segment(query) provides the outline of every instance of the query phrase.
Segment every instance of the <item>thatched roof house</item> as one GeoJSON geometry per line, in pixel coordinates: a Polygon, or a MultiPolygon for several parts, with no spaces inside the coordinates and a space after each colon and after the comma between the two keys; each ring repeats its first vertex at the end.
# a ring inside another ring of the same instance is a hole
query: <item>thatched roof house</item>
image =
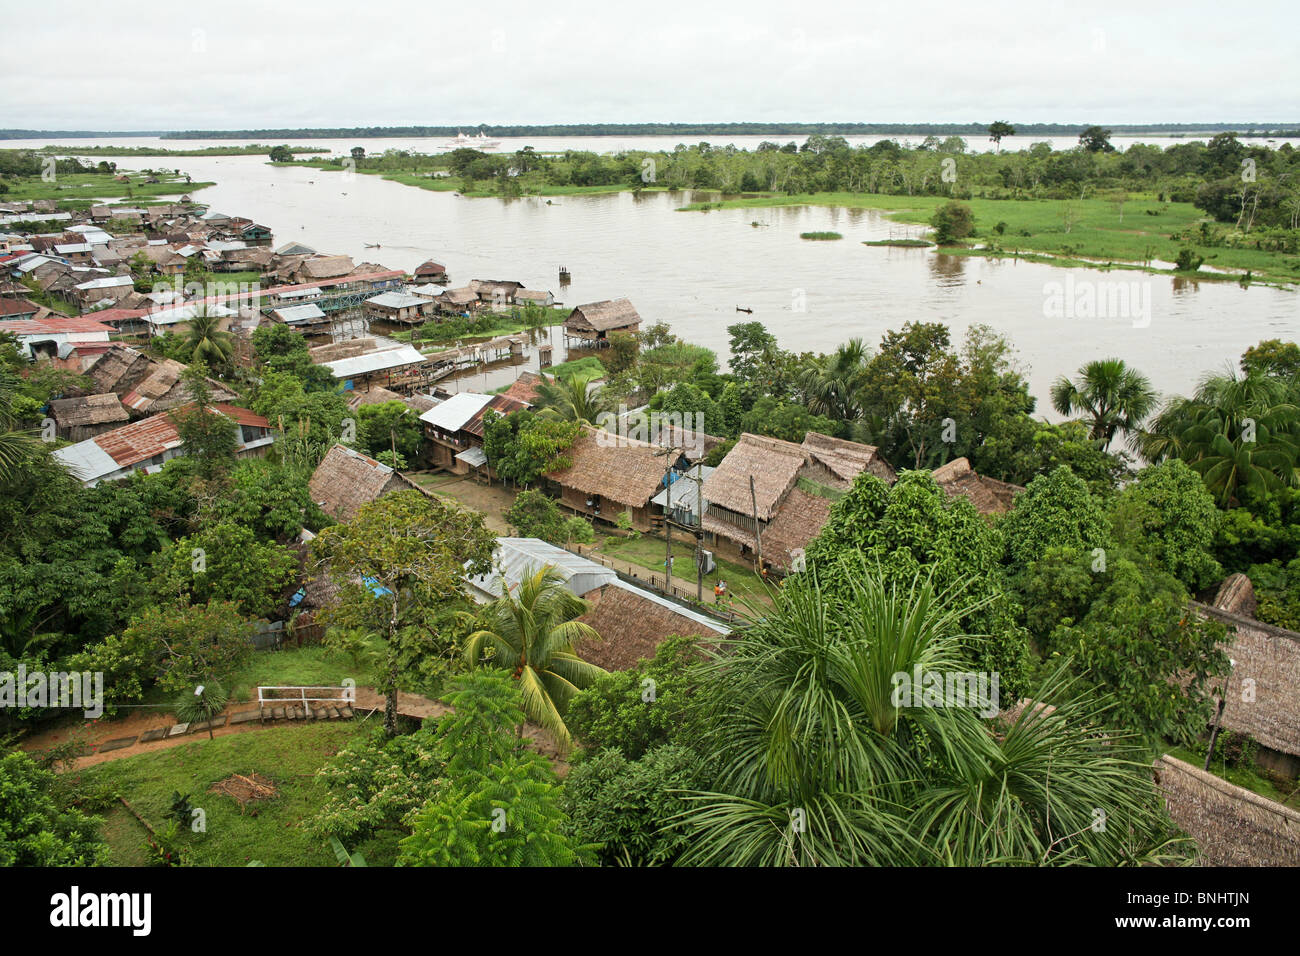
{"type": "Polygon", "coordinates": [[[576,338],[589,345],[599,345],[607,343],[609,333],[614,331],[637,332],[642,319],[627,297],[580,305],[574,309],[564,323],[564,332],[566,339],[570,337],[576,338]]]}
{"type": "MultiPolygon", "coordinates": [[[[112,393],[119,398],[129,414],[148,415],[174,408],[191,400],[191,396],[181,377],[187,366],[173,360],[156,361],[136,349],[115,342],[86,368],[86,373],[91,381],[91,390],[97,394],[112,393]]],[[[230,402],[238,396],[216,379],[207,378],[214,402],[230,402]]]]}
{"type": "Polygon", "coordinates": [[[672,462],[655,445],[626,438],[585,425],[565,454],[571,463],[568,467],[551,473],[548,477],[559,489],[562,503],[576,511],[612,522],[623,511],[630,512],[634,527],[649,527],[649,502],[663,484],[666,469],[669,464],[685,466],[684,461],[672,462]]]}
{"type": "Polygon", "coordinates": [[[408,486],[393,469],[361,453],[340,444],[335,444],[314,471],[308,485],[312,499],[328,514],[341,521],[349,521],[362,506],[393,490],[400,490],[408,486]]]}
{"type": "Polygon", "coordinates": [[[961,456],[932,471],[932,478],[949,496],[966,496],[981,514],[988,515],[1005,513],[1013,509],[1015,496],[1025,488],[1020,486],[982,476],[973,471],[967,458],[961,456]]]}
{"type": "Polygon", "coordinates": [[[351,273],[354,268],[353,262],[350,256],[342,255],[322,256],[303,260],[298,271],[303,281],[313,281],[340,277],[351,273]]]}
{"type": "Polygon", "coordinates": [[[1165,754],[1155,762],[1154,776],[1172,820],[1195,841],[1200,851],[1200,864],[1212,866],[1300,866],[1300,813],[1165,754]]]}
{"type": "Polygon", "coordinates": [[[802,444],[747,433],[742,435],[704,484],[703,493],[708,502],[702,525],[715,548],[729,549],[737,559],[748,559],[761,548],[764,563],[780,570],[789,570],[802,548],[818,534],[828,518],[833,501],[864,471],[892,483],[895,472],[878,454],[877,448],[810,432],[802,444]]]}
{"type": "Polygon", "coordinates": [[[108,393],[75,398],[53,400],[49,403],[51,416],[55,423],[59,436],[75,442],[87,439],[129,421],[129,415],[115,394],[108,393]]]}
{"type": "Polygon", "coordinates": [[[1229,629],[1231,642],[1226,649],[1232,663],[1221,697],[1226,703],[1221,723],[1224,728],[1251,737],[1263,748],[1290,756],[1287,761],[1293,768],[1300,765],[1300,700],[1300,634],[1215,607],[1193,602],[1192,607],[1197,613],[1223,622],[1229,629]]]}
{"type": "Polygon", "coordinates": [[[429,283],[444,284],[448,282],[448,278],[445,266],[430,259],[417,266],[412,275],[417,283],[429,283]]]}
{"type": "Polygon", "coordinates": [[[582,595],[593,607],[578,620],[591,626],[601,637],[601,641],[579,640],[574,649],[582,659],[608,670],[625,670],[634,667],[642,660],[653,658],[659,645],[669,637],[677,636],[701,638],[707,641],[729,633],[728,627],[650,592],[618,580],[582,595]]]}

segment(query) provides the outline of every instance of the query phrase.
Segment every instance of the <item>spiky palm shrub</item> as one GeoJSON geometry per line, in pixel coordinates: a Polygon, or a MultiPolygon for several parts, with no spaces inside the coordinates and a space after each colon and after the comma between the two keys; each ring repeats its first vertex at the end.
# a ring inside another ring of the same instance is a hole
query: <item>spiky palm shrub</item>
{"type": "Polygon", "coordinates": [[[589,604],[569,591],[565,581],[554,566],[548,566],[523,579],[512,596],[502,582],[502,596],[483,610],[484,627],[468,636],[464,656],[471,666],[487,661],[510,672],[519,685],[526,717],[550,731],[563,753],[573,745],[563,718],[571,698],[607,672],[577,657],[573,644],[582,639],[600,639],[592,627],[575,619],[589,610],[589,604]]]}
{"type": "Polygon", "coordinates": [[[895,674],[960,672],[968,667],[970,636],[959,633],[957,622],[972,609],[962,602],[963,586],[941,595],[919,576],[906,586],[889,585],[864,564],[846,599],[832,603],[811,573],[785,590],[773,614],[734,633],[709,666],[710,734],[706,744],[722,767],[713,791],[688,794],[694,806],[677,821],[693,834],[685,862],[712,865],[984,865],[994,863],[1122,863],[1162,848],[1167,830],[1145,757],[1102,727],[1103,701],[1085,696],[1069,699],[1071,688],[1059,672],[1035,697],[1060,701],[1055,712],[1031,711],[1007,728],[967,708],[895,706],[895,674]]]}

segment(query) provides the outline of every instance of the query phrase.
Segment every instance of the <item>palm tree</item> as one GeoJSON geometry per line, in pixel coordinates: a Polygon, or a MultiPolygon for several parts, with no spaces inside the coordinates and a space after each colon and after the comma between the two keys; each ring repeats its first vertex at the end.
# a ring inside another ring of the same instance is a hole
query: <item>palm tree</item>
{"type": "Polygon", "coordinates": [[[233,355],[234,345],[231,334],[220,329],[220,319],[201,308],[198,313],[190,320],[186,337],[186,350],[192,361],[201,362],[215,368],[228,365],[233,355]]]}
{"type": "Polygon", "coordinates": [[[543,372],[537,388],[537,399],[538,413],[548,417],[585,424],[594,424],[607,405],[598,388],[593,387],[600,377],[599,373],[579,372],[548,378],[543,372]]]}
{"type": "Polygon", "coordinates": [[[520,685],[525,715],[551,733],[564,753],[573,745],[563,718],[571,698],[607,672],[578,658],[573,645],[580,639],[601,639],[592,627],[575,619],[589,610],[589,603],[569,592],[564,578],[552,564],[521,580],[513,597],[502,579],[502,596],[484,609],[483,618],[487,627],[471,634],[466,641],[465,658],[472,666],[484,662],[486,651],[494,651],[490,662],[508,668],[520,685]]]}
{"type": "Polygon", "coordinates": [[[0,482],[7,481],[17,473],[22,465],[41,443],[36,436],[21,428],[21,422],[14,408],[14,401],[22,384],[22,380],[5,369],[0,368],[0,482]]]}
{"type": "Polygon", "coordinates": [[[1062,375],[1051,387],[1051,397],[1054,409],[1062,415],[1078,415],[1089,424],[1091,438],[1100,442],[1104,451],[1108,447],[1117,431],[1134,432],[1156,405],[1158,398],[1148,378],[1119,359],[1113,358],[1090,362],[1080,368],[1077,383],[1062,375]]]}
{"type": "Polygon", "coordinates": [[[1034,698],[1059,701],[1054,709],[1025,706],[1018,717],[991,724],[967,706],[921,706],[893,695],[900,674],[952,675],[966,669],[973,639],[962,634],[957,624],[970,610],[960,587],[940,595],[919,575],[908,584],[887,583],[864,563],[845,602],[824,595],[813,570],[788,585],[771,615],[735,631],[710,664],[700,695],[709,708],[707,744],[721,766],[713,791],[690,794],[694,806],[675,821],[692,833],[692,843],[685,862],[703,865],[987,865],[1001,862],[1110,865],[1162,855],[1169,833],[1144,752],[1100,723],[1107,701],[1074,690],[1061,668],[1034,698]],[[1113,825],[1097,829],[1095,807],[1104,807],[1113,825]]]}
{"type": "Polygon", "coordinates": [[[1205,377],[1191,399],[1178,398],[1168,403],[1147,429],[1138,435],[1134,443],[1139,451],[1153,462],[1175,457],[1182,459],[1197,471],[1222,507],[1236,503],[1241,489],[1273,490],[1280,487],[1300,485],[1300,411],[1285,380],[1257,372],[1239,375],[1232,369],[1205,377]]]}
{"type": "Polygon", "coordinates": [[[853,421],[862,415],[861,392],[864,383],[868,350],[862,338],[854,338],[839,346],[832,354],[820,356],[799,375],[799,386],[811,411],[839,421],[853,421]]]}

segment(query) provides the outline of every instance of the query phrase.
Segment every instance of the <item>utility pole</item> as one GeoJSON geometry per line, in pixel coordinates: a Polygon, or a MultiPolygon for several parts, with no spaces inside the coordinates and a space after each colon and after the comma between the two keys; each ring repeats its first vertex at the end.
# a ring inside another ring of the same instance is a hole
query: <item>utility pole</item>
{"type": "Polygon", "coordinates": [[[696,535],[697,592],[697,602],[703,604],[703,576],[702,539],[703,535],[702,520],[702,466],[697,463],[695,480],[697,487],[697,499],[696,520],[697,524],[696,535]]]}
{"type": "Polygon", "coordinates": [[[669,448],[665,454],[665,477],[664,481],[665,493],[664,525],[666,545],[666,590],[671,593],[672,552],[671,547],[671,520],[672,498],[670,479],[673,461],[672,454],[673,449],[669,448]]]}
{"type": "Polygon", "coordinates": [[[749,477],[751,497],[752,516],[754,524],[756,547],[756,572],[761,574],[762,564],[762,557],[761,534],[757,515],[755,485],[754,478],[752,474],[749,477]]]}

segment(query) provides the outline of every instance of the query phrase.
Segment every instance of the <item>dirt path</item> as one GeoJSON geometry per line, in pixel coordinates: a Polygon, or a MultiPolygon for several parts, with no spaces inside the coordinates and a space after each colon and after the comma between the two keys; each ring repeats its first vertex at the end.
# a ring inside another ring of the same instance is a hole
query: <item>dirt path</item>
{"type": "MultiPolygon", "coordinates": [[[[175,725],[175,719],[165,707],[136,710],[124,716],[53,728],[28,737],[19,743],[20,749],[32,753],[45,753],[58,746],[72,744],[93,752],[59,763],[58,771],[81,769],[106,762],[209,739],[207,729],[141,742],[140,737],[152,731],[168,730],[175,725]],[[129,740],[135,741],[105,750],[104,745],[129,740]]],[[[214,737],[302,724],[302,720],[274,720],[246,719],[234,723],[236,716],[258,711],[256,703],[233,703],[217,719],[225,724],[212,730],[214,737]]],[[[400,716],[417,719],[442,716],[451,710],[447,706],[416,694],[398,691],[398,712],[400,716]]],[[[374,687],[357,687],[352,719],[382,723],[385,704],[384,696],[374,687]]],[[[531,748],[550,759],[561,777],[568,766],[558,756],[558,748],[549,734],[536,725],[526,723],[524,733],[531,748]]]]}

